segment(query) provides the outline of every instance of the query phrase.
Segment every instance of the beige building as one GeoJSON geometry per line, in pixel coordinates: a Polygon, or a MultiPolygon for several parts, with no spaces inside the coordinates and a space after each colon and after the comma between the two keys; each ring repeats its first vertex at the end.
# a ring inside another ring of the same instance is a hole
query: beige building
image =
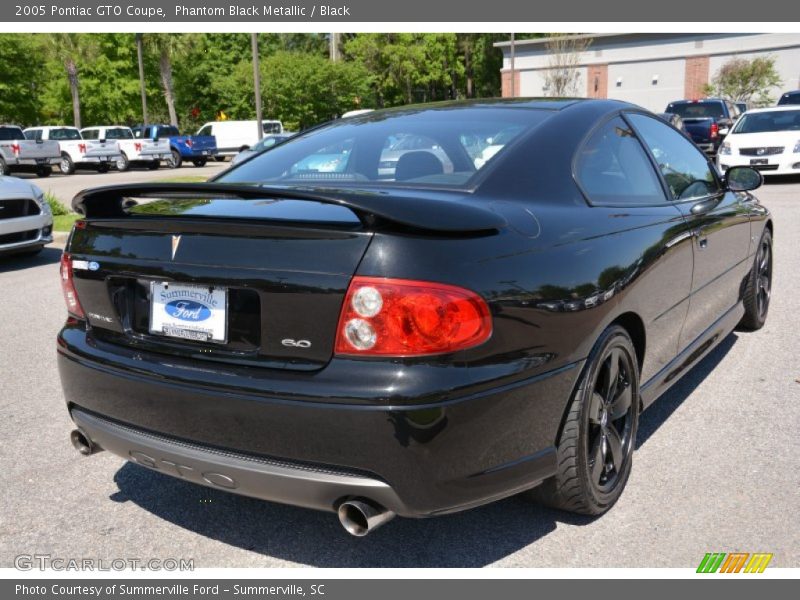
{"type": "MultiPolygon", "coordinates": [[[[723,64],[735,57],[750,58],[772,55],[783,84],[771,92],[775,101],[783,91],[800,89],[800,33],[753,34],[652,34],[598,34],[583,36],[592,39],[588,49],[578,57],[578,75],[577,92],[579,96],[618,99],[634,103],[656,112],[663,112],[669,102],[677,99],[702,97],[703,86],[711,80],[723,64]]],[[[547,39],[517,40],[514,47],[513,86],[510,41],[494,44],[504,52],[502,74],[502,96],[549,96],[545,78],[550,62],[547,39]]]]}

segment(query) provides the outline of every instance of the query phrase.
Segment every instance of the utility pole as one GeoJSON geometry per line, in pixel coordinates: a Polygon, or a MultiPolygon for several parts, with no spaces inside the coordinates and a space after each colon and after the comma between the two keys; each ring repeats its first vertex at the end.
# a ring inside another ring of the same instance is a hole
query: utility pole
{"type": "Polygon", "coordinates": [[[146,93],[144,76],[143,53],[143,33],[137,33],[136,38],[140,84],[141,98],[142,105],[143,125],[145,127],[148,123],[148,117],[146,93]]]}
{"type": "Polygon", "coordinates": [[[510,50],[510,97],[516,97],[515,80],[515,33],[511,33],[510,50]]]}
{"type": "Polygon", "coordinates": [[[258,134],[258,140],[262,139],[264,134],[263,129],[263,120],[260,85],[260,75],[259,58],[257,33],[251,33],[252,51],[252,56],[254,80],[254,87],[256,111],[256,115],[258,134]]]}
{"type": "Polygon", "coordinates": [[[339,51],[340,39],[340,33],[330,33],[329,40],[329,54],[331,62],[338,62],[340,55],[339,51]]]}

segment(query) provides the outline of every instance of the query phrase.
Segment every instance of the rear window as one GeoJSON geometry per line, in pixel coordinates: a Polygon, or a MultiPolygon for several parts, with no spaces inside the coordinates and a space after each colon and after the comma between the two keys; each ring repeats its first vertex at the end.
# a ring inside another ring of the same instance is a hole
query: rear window
{"type": "Polygon", "coordinates": [[[262,130],[264,134],[277,134],[282,132],[282,126],[281,122],[266,122],[262,124],[262,130]]]}
{"type": "Polygon", "coordinates": [[[333,122],[309,133],[298,135],[265,153],[237,166],[219,178],[218,182],[239,183],[288,184],[315,182],[356,183],[464,187],[489,161],[502,154],[504,148],[549,117],[549,111],[531,109],[460,107],[431,107],[424,109],[409,109],[375,113],[333,122]]]}
{"type": "Polygon", "coordinates": [[[7,141],[20,140],[25,139],[23,132],[20,128],[16,127],[0,127],[0,141],[7,141]]]}
{"type": "Polygon", "coordinates": [[[49,140],[82,140],[80,133],[77,129],[65,128],[58,128],[56,129],[51,129],[49,133],[49,140]]]}
{"type": "Polygon", "coordinates": [[[668,106],[666,112],[677,114],[683,119],[702,118],[706,118],[721,119],[726,117],[723,103],[718,101],[711,101],[707,102],[673,103],[668,106]]]}
{"type": "Polygon", "coordinates": [[[778,103],[780,105],[800,105],[800,92],[796,93],[787,93],[783,95],[780,99],[778,103]]]}
{"type": "Polygon", "coordinates": [[[157,130],[159,137],[175,137],[180,136],[179,131],[176,127],[172,126],[166,127],[159,127],[157,130]]]}
{"type": "Polygon", "coordinates": [[[800,109],[794,110],[780,111],[757,113],[748,113],[742,116],[732,132],[736,134],[759,133],[786,131],[800,131],[800,109]]]}
{"type": "Polygon", "coordinates": [[[108,139],[133,139],[133,135],[132,131],[126,128],[107,128],[105,138],[108,139]]]}

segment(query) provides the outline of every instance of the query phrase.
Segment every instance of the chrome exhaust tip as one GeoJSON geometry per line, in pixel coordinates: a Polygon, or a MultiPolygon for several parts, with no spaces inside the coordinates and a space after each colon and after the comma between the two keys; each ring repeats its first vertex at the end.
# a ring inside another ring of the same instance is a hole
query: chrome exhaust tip
{"type": "Polygon", "coordinates": [[[89,436],[79,429],[75,429],[70,434],[70,440],[74,448],[82,455],[87,456],[100,451],[102,449],[93,443],[89,437],[89,436]]]}
{"type": "Polygon", "coordinates": [[[363,537],[389,521],[395,517],[395,513],[381,506],[364,499],[353,499],[341,503],[338,508],[338,516],[341,524],[347,532],[356,537],[363,537]]]}

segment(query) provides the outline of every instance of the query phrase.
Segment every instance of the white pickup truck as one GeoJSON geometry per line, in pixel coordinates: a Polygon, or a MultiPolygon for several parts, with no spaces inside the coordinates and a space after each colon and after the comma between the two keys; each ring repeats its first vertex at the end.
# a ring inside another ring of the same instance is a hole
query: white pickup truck
{"type": "Polygon", "coordinates": [[[119,171],[126,171],[133,165],[143,165],[152,170],[158,169],[161,161],[171,160],[171,150],[169,140],[165,139],[154,140],[150,139],[136,139],[131,128],[124,126],[96,126],[83,128],[80,132],[84,140],[103,140],[116,142],[119,146],[120,154],[116,162],[116,166],[119,171]]]}
{"type": "Polygon", "coordinates": [[[40,177],[48,177],[52,172],[52,166],[60,161],[60,150],[57,142],[43,141],[34,141],[26,139],[22,129],[14,125],[0,125],[0,175],[8,175],[14,171],[27,172],[34,172],[40,177]]]}
{"type": "Polygon", "coordinates": [[[72,175],[77,168],[89,168],[94,169],[101,173],[107,172],[112,164],[116,163],[120,158],[119,144],[115,141],[103,140],[84,140],[77,128],[69,126],[38,126],[25,129],[24,133],[26,138],[30,140],[48,140],[57,142],[60,150],[60,159],[59,168],[64,175],[72,175]]]}

